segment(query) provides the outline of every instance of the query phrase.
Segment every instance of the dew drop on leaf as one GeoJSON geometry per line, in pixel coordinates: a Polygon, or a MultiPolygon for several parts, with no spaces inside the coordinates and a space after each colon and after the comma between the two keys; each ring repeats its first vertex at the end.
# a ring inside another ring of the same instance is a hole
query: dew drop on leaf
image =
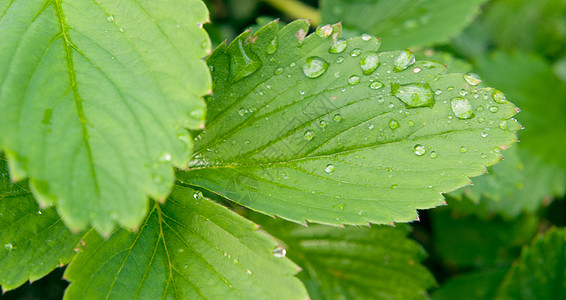
{"type": "Polygon", "coordinates": [[[325,171],[326,173],[331,174],[335,171],[335,166],[332,164],[330,164],[326,166],[325,171]]]}
{"type": "Polygon", "coordinates": [[[418,144],[414,146],[414,153],[419,156],[421,156],[425,154],[426,152],[426,148],[422,145],[418,144]]]}
{"type": "Polygon", "coordinates": [[[8,243],[4,245],[4,248],[9,251],[11,251],[13,249],[13,245],[10,243],[8,243]]]}
{"type": "Polygon", "coordinates": [[[430,155],[431,158],[434,159],[438,157],[438,154],[434,151],[432,151],[430,155]]]}
{"type": "Polygon", "coordinates": [[[468,73],[464,75],[464,77],[465,81],[469,84],[475,86],[481,83],[482,80],[480,78],[478,74],[474,73],[468,73]]]}
{"type": "Polygon", "coordinates": [[[502,120],[498,125],[498,126],[501,130],[508,131],[509,129],[508,124],[506,120],[502,120]]]}
{"type": "Polygon", "coordinates": [[[394,119],[391,119],[389,122],[388,126],[393,130],[398,129],[400,125],[399,122],[394,119]]]}
{"type": "Polygon", "coordinates": [[[283,248],[279,246],[273,250],[273,254],[275,257],[282,258],[286,256],[286,250],[283,248]]]}
{"type": "Polygon", "coordinates": [[[503,104],[507,102],[506,97],[503,92],[500,91],[496,89],[495,88],[492,94],[492,97],[495,102],[501,104],[503,104]]]}
{"type": "Polygon", "coordinates": [[[403,50],[399,52],[399,54],[395,57],[394,64],[394,71],[397,72],[401,71],[406,69],[415,62],[415,57],[413,53],[411,51],[407,50],[403,50]]]}
{"type": "Polygon", "coordinates": [[[311,130],[307,130],[304,134],[304,136],[305,140],[309,141],[313,139],[315,137],[315,133],[311,130]]]}
{"type": "Polygon", "coordinates": [[[347,40],[343,39],[338,39],[329,49],[329,53],[335,54],[338,53],[342,53],[347,47],[347,40]]]}
{"type": "Polygon", "coordinates": [[[344,57],[340,56],[336,59],[336,63],[339,64],[343,62],[344,61],[344,57]]]}
{"type": "Polygon", "coordinates": [[[361,55],[362,51],[361,49],[357,48],[355,49],[353,49],[350,54],[352,57],[356,57],[360,55],[361,55]]]}
{"type": "Polygon", "coordinates": [[[326,60],[317,56],[312,56],[307,58],[303,66],[303,71],[305,75],[309,78],[315,78],[319,77],[323,74],[325,73],[328,68],[329,64],[326,60]]]}
{"type": "Polygon", "coordinates": [[[283,73],[284,69],[281,67],[279,67],[275,70],[274,75],[281,75],[279,74],[283,73]]]}
{"type": "Polygon", "coordinates": [[[451,99],[451,104],[452,110],[456,116],[460,119],[469,119],[473,117],[473,110],[471,105],[467,99],[458,97],[459,98],[455,98],[451,99]]]}
{"type": "Polygon", "coordinates": [[[370,88],[375,90],[380,89],[384,86],[384,84],[378,81],[375,81],[370,84],[370,88]]]}
{"type": "Polygon", "coordinates": [[[498,107],[496,106],[492,106],[489,108],[490,112],[495,113],[499,112],[498,111],[498,107]]]}
{"type": "Polygon", "coordinates": [[[425,107],[432,107],[435,102],[434,93],[431,88],[429,84],[412,83],[403,85],[395,84],[391,84],[392,90],[392,95],[396,97],[404,103],[408,108],[425,107]]]}
{"type": "Polygon", "coordinates": [[[332,26],[330,25],[325,25],[323,26],[319,26],[316,30],[316,34],[320,37],[324,38],[328,37],[332,34],[333,30],[332,26]]]}
{"type": "Polygon", "coordinates": [[[466,147],[464,146],[463,145],[460,149],[460,152],[465,153],[468,151],[466,147]]]}
{"type": "Polygon", "coordinates": [[[373,73],[378,67],[380,63],[379,60],[378,54],[375,52],[369,52],[360,59],[360,66],[362,70],[364,75],[369,75],[373,73]]]}
{"type": "Polygon", "coordinates": [[[113,15],[108,15],[107,18],[108,23],[109,22],[113,22],[114,20],[114,19],[113,15]]]}
{"type": "Polygon", "coordinates": [[[356,75],[353,75],[349,78],[348,83],[351,85],[355,85],[359,83],[360,81],[360,77],[356,75]]]}
{"type": "Polygon", "coordinates": [[[323,126],[323,128],[327,126],[327,122],[325,120],[321,120],[319,123],[322,128],[323,126]]]}
{"type": "Polygon", "coordinates": [[[333,116],[333,120],[337,122],[338,122],[342,121],[343,117],[341,116],[343,115],[337,114],[333,116]]]}
{"type": "Polygon", "coordinates": [[[276,52],[278,44],[278,38],[276,35],[270,42],[267,47],[266,53],[267,52],[268,54],[272,54],[276,52]]]}

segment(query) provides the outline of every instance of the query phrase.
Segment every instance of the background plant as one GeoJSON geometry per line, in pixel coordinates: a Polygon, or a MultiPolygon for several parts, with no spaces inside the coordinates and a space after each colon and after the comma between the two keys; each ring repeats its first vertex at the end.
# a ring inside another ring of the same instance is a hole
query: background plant
{"type": "MultiPolygon", "coordinates": [[[[61,275],[56,266],[65,267],[66,298],[306,298],[424,298],[519,299],[558,299],[566,297],[564,216],[563,103],[566,92],[565,73],[566,5],[561,1],[396,1],[346,0],[306,1],[188,1],[115,3],[111,0],[94,3],[56,0],[52,1],[0,1],[0,79],[0,146],[6,158],[1,160],[0,235],[0,282],[4,292],[54,272],[43,280],[7,293],[7,298],[42,292],[40,284],[61,275]],[[503,158],[470,186],[454,191],[503,158]],[[418,213],[446,202],[448,206],[418,213]]],[[[63,283],[46,289],[62,293],[63,283]]]]}

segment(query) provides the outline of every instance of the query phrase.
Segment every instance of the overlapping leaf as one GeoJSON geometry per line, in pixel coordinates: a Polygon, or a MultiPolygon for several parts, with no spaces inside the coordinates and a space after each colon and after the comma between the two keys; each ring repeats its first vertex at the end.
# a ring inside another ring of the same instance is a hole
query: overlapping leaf
{"type": "Polygon", "coordinates": [[[343,22],[344,27],[350,31],[352,35],[358,35],[365,32],[383,38],[385,49],[401,49],[418,46],[426,46],[445,41],[457,34],[467,25],[468,25],[479,12],[479,8],[486,0],[459,1],[445,0],[430,0],[426,1],[414,0],[324,0],[321,7],[323,23],[343,22]]]}
{"type": "Polygon", "coordinates": [[[362,227],[351,227],[341,228],[319,225],[302,226],[274,220],[266,217],[260,223],[262,227],[287,244],[287,255],[303,269],[299,276],[307,287],[311,299],[425,299],[429,288],[436,283],[431,273],[420,263],[425,257],[425,251],[413,241],[406,237],[409,231],[407,226],[366,228],[362,227]]]}
{"type": "Polygon", "coordinates": [[[433,293],[431,298],[434,300],[451,300],[455,299],[462,300],[489,300],[494,299],[497,292],[497,290],[507,271],[505,268],[500,270],[492,270],[466,274],[451,279],[442,285],[438,290],[433,293]]]}
{"type": "Polygon", "coordinates": [[[208,14],[202,1],[123,1],[17,0],[0,2],[0,148],[7,156],[13,180],[19,180],[29,176],[31,190],[42,205],[55,204],[64,221],[73,228],[84,228],[91,223],[99,232],[110,233],[116,222],[131,228],[136,227],[147,213],[147,196],[163,200],[173,185],[173,166],[184,167],[193,146],[186,128],[200,128],[204,120],[204,102],[201,97],[210,89],[210,81],[206,66],[201,57],[209,51],[210,43],[202,25],[208,14]]]}
{"type": "Polygon", "coordinates": [[[539,300],[548,299],[562,299],[566,298],[566,231],[563,229],[551,229],[543,235],[539,236],[529,247],[525,248],[520,258],[513,266],[507,274],[500,287],[497,295],[497,299],[535,299],[539,300]]]}
{"type": "Polygon", "coordinates": [[[462,74],[443,74],[445,66],[432,62],[412,62],[412,53],[403,51],[377,53],[380,40],[366,36],[345,41],[339,39],[340,26],[321,28],[318,32],[304,39],[309,24],[299,20],[280,30],[274,22],[251,37],[245,32],[229,46],[221,46],[209,57],[214,83],[214,94],[207,100],[209,119],[208,128],[197,137],[196,154],[189,170],[178,174],[178,178],[188,183],[206,188],[252,209],[300,222],[307,220],[324,223],[341,224],[389,223],[393,221],[407,222],[417,218],[416,210],[433,207],[443,202],[442,192],[450,191],[469,182],[468,176],[477,176],[500,159],[499,149],[508,147],[517,139],[513,133],[519,126],[510,117],[516,113],[513,103],[492,98],[493,89],[475,86],[478,80],[462,74]],[[501,121],[507,122],[509,131],[498,128],[501,121]]]}
{"type": "Polygon", "coordinates": [[[121,229],[117,230],[106,241],[92,231],[85,238],[85,250],[80,252],[69,266],[65,275],[72,282],[65,295],[66,299],[270,299],[305,299],[307,294],[299,279],[293,276],[299,268],[290,261],[275,252],[277,244],[267,236],[256,231],[257,226],[190,189],[177,187],[164,205],[155,204],[138,232],[131,232],[121,229]]]}
{"type": "Polygon", "coordinates": [[[75,254],[74,248],[78,246],[81,235],[73,235],[65,226],[53,208],[39,209],[38,205],[24,183],[13,184],[10,181],[5,160],[0,157],[0,284],[3,291],[14,289],[28,280],[35,280],[44,276],[60,265],[68,263],[75,254]]]}

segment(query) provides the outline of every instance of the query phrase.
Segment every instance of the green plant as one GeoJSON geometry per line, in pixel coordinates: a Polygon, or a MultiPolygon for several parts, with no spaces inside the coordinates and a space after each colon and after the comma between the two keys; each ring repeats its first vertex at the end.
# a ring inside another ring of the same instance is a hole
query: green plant
{"type": "MultiPolygon", "coordinates": [[[[140,1],[0,0],[0,148],[4,156],[0,161],[0,280],[3,293],[42,277],[59,266],[66,266],[66,299],[244,298],[248,299],[425,298],[444,272],[449,280],[433,293],[436,298],[462,297],[559,299],[566,294],[565,277],[566,231],[558,228],[537,236],[553,223],[539,212],[543,199],[564,195],[564,159],[547,140],[560,141],[563,120],[560,116],[566,85],[554,72],[548,61],[559,61],[559,48],[550,48],[545,59],[532,54],[503,52],[515,41],[503,42],[495,30],[483,36],[483,47],[474,32],[487,26],[505,26],[494,18],[509,1],[493,1],[471,26],[485,1],[449,1],[325,0],[319,10],[296,0],[264,1],[300,20],[284,22],[267,17],[237,36],[229,36],[257,9],[269,11],[267,4],[248,0],[231,19],[215,12],[211,25],[206,4],[214,12],[238,6],[241,2],[192,0],[140,1]],[[402,224],[419,220],[418,210],[440,206],[430,214],[432,229],[402,224]],[[510,100],[524,108],[522,145],[512,147],[522,126],[513,117],[519,110],[510,100]],[[493,40],[500,41],[493,55],[485,55],[493,40]],[[474,179],[475,186],[456,190],[487,171],[491,173],[474,179]],[[311,33],[308,19],[321,24],[311,33]],[[536,101],[543,94],[549,106],[536,101]],[[425,248],[434,255],[427,262],[425,248]],[[455,56],[470,58],[471,65],[455,56]],[[462,293],[467,287],[478,294],[462,293]],[[477,248],[488,239],[489,247],[477,248]]],[[[554,19],[566,9],[550,0],[554,19]]],[[[548,30],[557,42],[564,32],[548,30]]]]}

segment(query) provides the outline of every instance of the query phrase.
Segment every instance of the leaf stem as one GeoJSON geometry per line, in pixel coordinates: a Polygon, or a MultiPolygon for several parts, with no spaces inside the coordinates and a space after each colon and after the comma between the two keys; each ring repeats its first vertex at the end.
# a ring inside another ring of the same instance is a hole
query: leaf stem
{"type": "Polygon", "coordinates": [[[319,10],[301,2],[297,0],[262,0],[284,13],[290,17],[294,19],[310,19],[312,26],[317,26],[321,23],[321,18],[319,10]]]}

